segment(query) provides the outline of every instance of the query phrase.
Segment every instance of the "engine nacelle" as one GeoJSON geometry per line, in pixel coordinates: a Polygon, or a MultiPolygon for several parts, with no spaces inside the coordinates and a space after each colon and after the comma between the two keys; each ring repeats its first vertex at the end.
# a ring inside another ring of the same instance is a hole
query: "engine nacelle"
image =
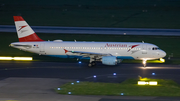
{"type": "Polygon", "coordinates": [[[117,63],[121,63],[123,60],[124,59],[117,59],[117,63]]]}
{"type": "Polygon", "coordinates": [[[116,56],[103,56],[102,59],[102,64],[107,65],[117,65],[117,60],[116,56]]]}

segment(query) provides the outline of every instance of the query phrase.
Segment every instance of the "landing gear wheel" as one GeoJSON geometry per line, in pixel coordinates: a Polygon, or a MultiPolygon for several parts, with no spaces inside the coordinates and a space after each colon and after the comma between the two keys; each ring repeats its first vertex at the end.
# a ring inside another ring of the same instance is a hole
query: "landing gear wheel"
{"type": "Polygon", "coordinates": [[[93,65],[90,63],[89,62],[88,67],[92,67],[93,65]]]}
{"type": "Polygon", "coordinates": [[[96,65],[95,61],[94,61],[90,63],[89,62],[88,67],[92,67],[96,65]]]}
{"type": "Polygon", "coordinates": [[[94,61],[90,63],[94,66],[96,65],[96,62],[94,61]]]}

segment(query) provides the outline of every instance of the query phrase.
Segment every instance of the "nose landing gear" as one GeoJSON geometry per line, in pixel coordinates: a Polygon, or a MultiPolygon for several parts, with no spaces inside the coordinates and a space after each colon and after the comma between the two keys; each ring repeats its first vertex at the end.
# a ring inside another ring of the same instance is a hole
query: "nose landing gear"
{"type": "Polygon", "coordinates": [[[146,61],[148,60],[143,60],[143,62],[142,62],[145,69],[146,65],[146,61]]]}

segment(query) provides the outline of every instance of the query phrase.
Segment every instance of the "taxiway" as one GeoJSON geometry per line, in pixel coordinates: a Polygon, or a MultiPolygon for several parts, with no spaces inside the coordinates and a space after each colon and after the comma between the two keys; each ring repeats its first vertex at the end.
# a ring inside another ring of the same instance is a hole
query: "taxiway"
{"type": "Polygon", "coordinates": [[[168,101],[170,100],[175,101],[179,101],[180,97],[140,97],[118,96],[87,96],[65,95],[60,95],[55,93],[53,89],[65,83],[69,82],[73,82],[77,80],[83,81],[104,82],[114,82],[118,83],[128,78],[138,78],[138,76],[146,77],[150,78],[169,79],[174,80],[180,84],[180,65],[155,64],[147,64],[147,68],[142,68],[142,64],[120,64],[117,66],[106,66],[101,64],[97,64],[97,66],[93,68],[88,68],[86,63],[70,63],[48,62],[30,62],[4,61],[0,61],[0,101],[5,101],[12,100],[19,101],[47,101],[51,100],[58,101],[85,101],[83,100],[90,101],[119,101],[117,100],[126,101],[152,101],[157,100],[155,101],[161,100],[168,101]],[[92,77],[96,74],[96,78],[92,77]],[[116,75],[112,74],[116,73],[116,75]]]}

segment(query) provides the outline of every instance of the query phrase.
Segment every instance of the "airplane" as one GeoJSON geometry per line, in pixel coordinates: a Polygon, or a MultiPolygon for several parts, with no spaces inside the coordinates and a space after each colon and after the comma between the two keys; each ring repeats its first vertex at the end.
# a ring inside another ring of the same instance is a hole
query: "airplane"
{"type": "Polygon", "coordinates": [[[149,43],[139,42],[89,42],[69,41],[58,40],[50,41],[45,41],[38,37],[37,35],[28,24],[21,16],[13,16],[14,18],[17,33],[19,40],[19,42],[14,42],[9,45],[12,47],[17,48],[21,50],[30,52],[35,53],[40,55],[55,56],[53,57],[67,58],[88,59],[89,59],[89,63],[88,66],[90,67],[95,66],[97,61],[101,61],[103,65],[117,65],[117,63],[121,63],[123,59],[129,59],[142,60],[143,62],[144,68],[146,65],[146,61],[149,60],[157,59],[162,58],[166,56],[166,52],[162,50],[157,46],[153,44],[149,43]]]}

